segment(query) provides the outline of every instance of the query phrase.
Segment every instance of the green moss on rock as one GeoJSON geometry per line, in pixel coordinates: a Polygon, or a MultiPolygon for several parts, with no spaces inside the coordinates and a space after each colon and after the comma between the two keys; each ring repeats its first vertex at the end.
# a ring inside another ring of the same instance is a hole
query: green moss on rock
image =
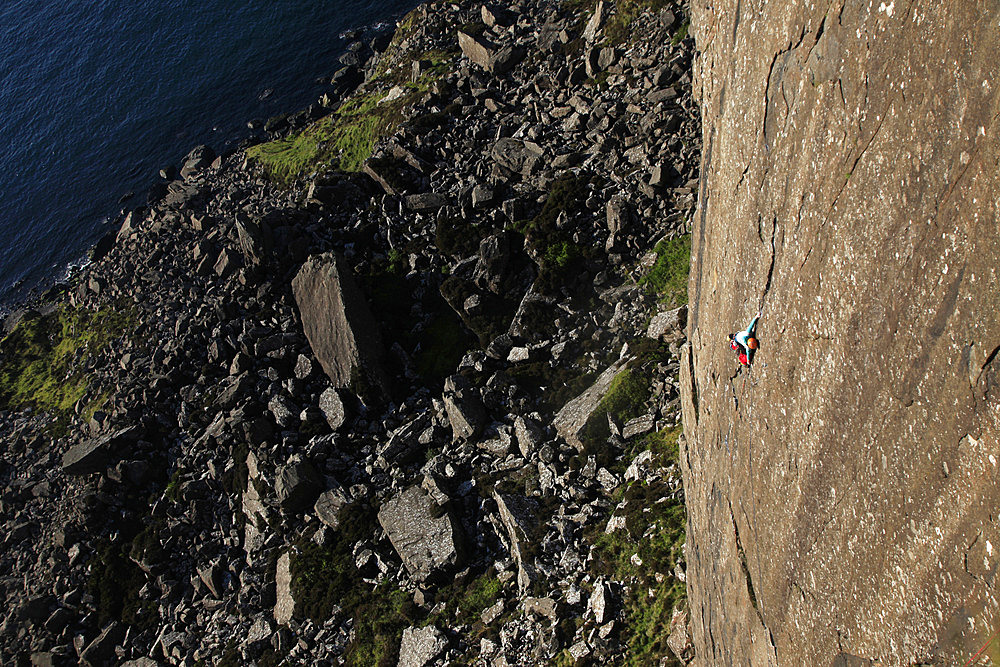
{"type": "MultiPolygon", "coordinates": [[[[12,408],[30,407],[59,413],[68,414],[85,394],[89,386],[89,379],[84,371],[88,360],[102,351],[115,340],[134,326],[136,318],[133,310],[108,307],[95,311],[65,306],[45,316],[26,318],[7,336],[0,342],[0,405],[12,408]]],[[[100,404],[96,400],[90,404],[96,410],[100,404]]]]}

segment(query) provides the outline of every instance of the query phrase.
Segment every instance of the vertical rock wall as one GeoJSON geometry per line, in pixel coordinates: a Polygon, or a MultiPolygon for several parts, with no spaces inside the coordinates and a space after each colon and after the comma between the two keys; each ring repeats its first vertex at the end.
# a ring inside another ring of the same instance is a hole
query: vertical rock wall
{"type": "Polygon", "coordinates": [[[997,136],[1000,107],[1000,11],[994,2],[692,0],[692,26],[699,50],[696,87],[702,103],[704,147],[700,207],[695,220],[689,325],[690,347],[683,372],[686,445],[682,455],[689,512],[688,573],[695,641],[701,664],[768,665],[963,663],[1000,625],[998,610],[1000,407],[1000,229],[1000,147],[997,136]],[[745,325],[760,309],[760,348],[752,372],[740,371],[725,335],[745,325]]]}

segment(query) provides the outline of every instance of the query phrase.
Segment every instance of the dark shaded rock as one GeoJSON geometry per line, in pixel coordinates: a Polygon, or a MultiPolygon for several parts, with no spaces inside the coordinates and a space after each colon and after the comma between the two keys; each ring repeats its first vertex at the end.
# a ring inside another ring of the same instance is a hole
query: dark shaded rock
{"type": "Polygon", "coordinates": [[[447,204],[447,198],[443,195],[436,193],[422,193],[420,194],[409,195],[405,197],[404,202],[408,209],[417,212],[424,212],[433,211],[441,208],[447,204]]]}
{"type": "Polygon", "coordinates": [[[140,426],[132,426],[117,431],[73,446],[62,456],[62,471],[68,475],[84,475],[102,471],[117,461],[119,456],[126,447],[136,442],[141,432],[140,426]]]}
{"type": "Polygon", "coordinates": [[[113,621],[81,652],[80,657],[81,664],[97,666],[105,664],[113,658],[115,646],[124,638],[125,630],[118,622],[113,621]]]}
{"type": "Polygon", "coordinates": [[[533,278],[530,260],[524,251],[522,237],[509,230],[485,238],[480,244],[479,257],[473,275],[473,280],[477,286],[500,296],[509,297],[522,293],[533,278]]]}
{"type": "Polygon", "coordinates": [[[319,476],[314,467],[307,462],[299,462],[280,467],[277,472],[275,483],[275,493],[279,504],[282,510],[288,512],[296,512],[312,505],[322,489],[322,484],[319,476]]]}

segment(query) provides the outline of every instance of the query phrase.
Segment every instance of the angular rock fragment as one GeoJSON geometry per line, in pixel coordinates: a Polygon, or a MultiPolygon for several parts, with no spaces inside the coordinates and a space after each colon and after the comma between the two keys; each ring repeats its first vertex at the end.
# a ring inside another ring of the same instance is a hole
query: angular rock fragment
{"type": "Polygon", "coordinates": [[[457,565],[460,559],[457,543],[457,528],[449,510],[442,510],[420,486],[412,486],[384,504],[378,512],[378,519],[411,576],[418,581],[424,581],[457,565]]]}
{"type": "Polygon", "coordinates": [[[352,388],[375,399],[383,398],[388,392],[388,381],[381,367],[383,352],[379,332],[365,299],[356,285],[345,261],[333,252],[308,258],[292,282],[293,293],[300,313],[304,331],[315,356],[336,388],[352,388]]]}
{"type": "Polygon", "coordinates": [[[278,469],[275,484],[275,493],[282,511],[293,512],[306,508],[312,504],[322,488],[318,474],[313,466],[305,461],[284,466],[278,469]]]}
{"type": "Polygon", "coordinates": [[[341,510],[350,503],[350,497],[346,490],[338,484],[325,491],[319,495],[314,505],[314,511],[321,522],[332,529],[337,529],[339,526],[339,515],[341,510]]]}
{"type": "Polygon", "coordinates": [[[501,493],[493,489],[492,495],[497,504],[501,520],[506,530],[506,545],[518,568],[517,583],[522,594],[528,590],[536,577],[533,563],[527,553],[528,539],[529,532],[536,521],[534,502],[526,498],[501,493]]]}
{"type": "Polygon", "coordinates": [[[660,340],[673,339],[682,336],[687,322],[687,305],[668,311],[659,313],[652,318],[646,332],[646,337],[660,340]]]}
{"type": "Polygon", "coordinates": [[[322,392],[319,399],[319,408],[322,412],[330,428],[335,431],[341,427],[346,420],[346,409],[343,401],[338,391],[331,387],[322,392]]]}
{"type": "Polygon", "coordinates": [[[424,667],[430,663],[444,651],[448,643],[447,637],[438,629],[432,625],[421,628],[411,627],[404,630],[401,640],[397,667],[424,667]]]}
{"type": "Polygon", "coordinates": [[[533,170],[540,160],[543,154],[542,148],[537,143],[511,138],[502,138],[496,142],[491,150],[491,155],[498,164],[512,172],[525,174],[533,170]]]}
{"type": "Polygon", "coordinates": [[[278,558],[275,577],[275,602],[273,613],[276,622],[281,625],[286,625],[292,618],[294,611],[295,601],[292,595],[291,584],[290,554],[286,551],[278,558]]]}
{"type": "Polygon", "coordinates": [[[624,366],[627,360],[620,360],[605,370],[592,386],[562,407],[553,420],[553,425],[559,435],[568,443],[583,451],[584,445],[579,436],[584,427],[597,408],[601,400],[607,392],[615,376],[624,366]]]}
{"type": "Polygon", "coordinates": [[[62,459],[62,471],[68,475],[84,475],[102,471],[112,464],[116,462],[123,448],[128,445],[136,442],[141,429],[135,425],[73,446],[65,453],[62,459]]]}
{"type": "Polygon", "coordinates": [[[448,377],[445,382],[445,391],[442,398],[449,421],[452,427],[454,441],[468,440],[474,437],[480,432],[486,421],[486,410],[479,395],[462,375],[448,377]]]}

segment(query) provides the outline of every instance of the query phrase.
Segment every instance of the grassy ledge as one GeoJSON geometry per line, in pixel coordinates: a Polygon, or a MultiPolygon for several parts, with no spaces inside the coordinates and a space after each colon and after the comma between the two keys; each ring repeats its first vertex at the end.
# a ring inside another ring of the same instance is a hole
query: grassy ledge
{"type": "Polygon", "coordinates": [[[359,172],[380,140],[394,133],[406,118],[404,110],[418,101],[442,75],[446,71],[453,54],[436,51],[413,55],[412,59],[431,63],[424,74],[414,82],[406,80],[401,69],[384,69],[374,82],[393,87],[385,91],[357,93],[348,99],[333,112],[302,130],[285,137],[248,148],[246,152],[247,158],[261,165],[271,180],[281,184],[288,184],[309,172],[328,168],[348,172],[359,172]]]}
{"type": "MultiPolygon", "coordinates": [[[[614,499],[616,503],[624,503],[625,528],[611,533],[601,533],[593,544],[597,572],[627,583],[623,602],[625,619],[622,638],[628,649],[625,665],[636,667],[653,664],[679,664],[666,644],[671,629],[670,624],[674,610],[686,606],[686,585],[674,576],[674,568],[682,558],[686,532],[685,508],[682,500],[672,498],[671,490],[664,480],[648,483],[636,481],[618,490],[614,499]]],[[[680,427],[649,434],[634,451],[649,449],[653,454],[652,464],[662,469],[677,463],[678,441],[681,431],[680,427]]]]}
{"type": "Polygon", "coordinates": [[[687,285],[690,269],[691,235],[687,234],[677,238],[661,241],[654,248],[656,259],[654,264],[647,274],[640,279],[639,284],[645,287],[648,293],[657,297],[660,302],[670,307],[678,307],[688,303],[687,285]]]}

